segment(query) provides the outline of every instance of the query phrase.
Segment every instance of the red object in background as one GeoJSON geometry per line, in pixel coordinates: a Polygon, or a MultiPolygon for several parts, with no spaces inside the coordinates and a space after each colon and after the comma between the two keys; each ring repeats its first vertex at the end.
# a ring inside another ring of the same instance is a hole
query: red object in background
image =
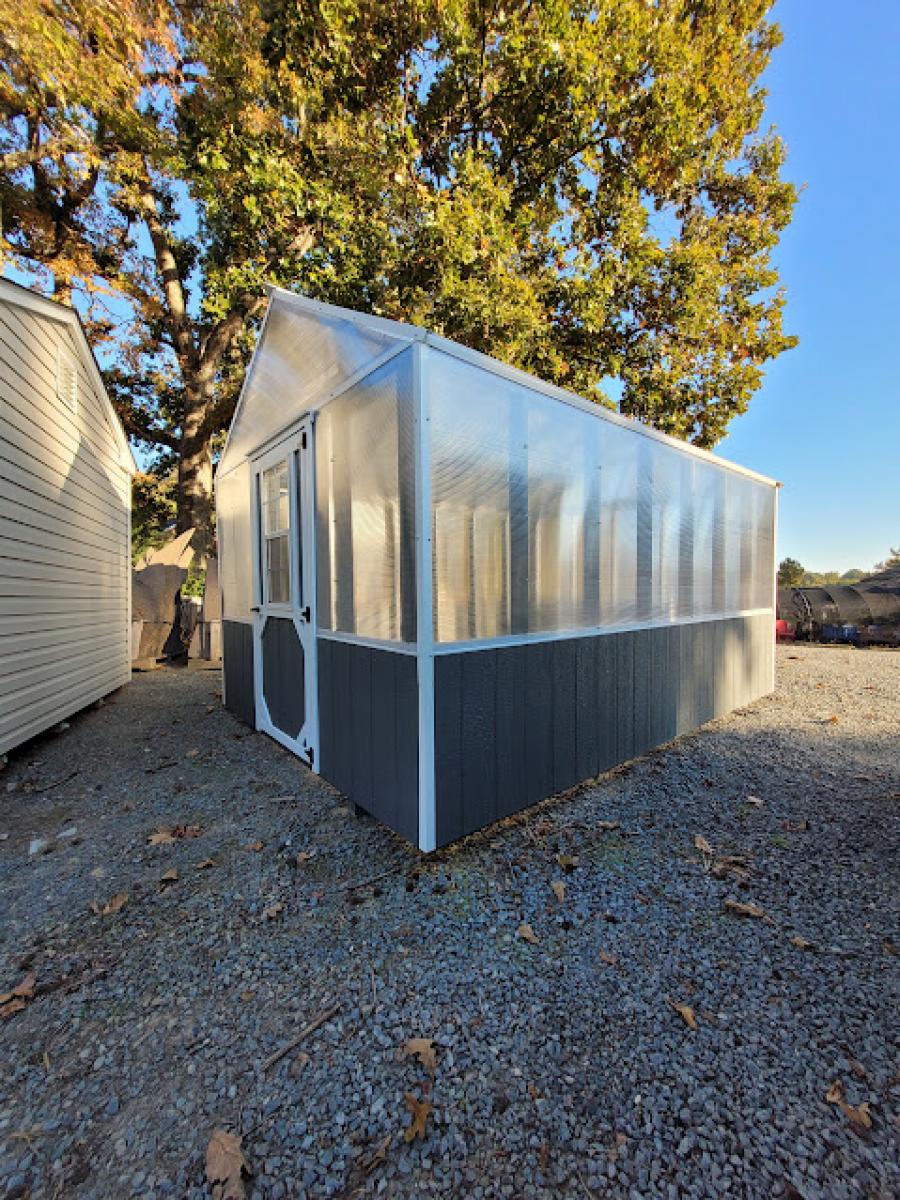
{"type": "Polygon", "coordinates": [[[796,637],[796,629],[794,623],[779,618],[775,623],[775,629],[776,641],[794,641],[796,637]]]}

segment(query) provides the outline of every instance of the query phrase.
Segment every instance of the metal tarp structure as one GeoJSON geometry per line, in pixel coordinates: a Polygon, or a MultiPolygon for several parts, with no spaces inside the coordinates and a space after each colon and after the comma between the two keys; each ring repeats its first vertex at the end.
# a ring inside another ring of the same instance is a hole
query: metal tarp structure
{"type": "Polygon", "coordinates": [[[289,746],[359,804],[427,850],[452,840],[772,689],[776,484],[425,330],[342,310],[275,289],[217,475],[226,704],[289,746]],[[279,678],[291,661],[297,710],[285,719],[292,685],[279,678]],[[302,656],[288,654],[286,637],[302,646],[302,656]]]}

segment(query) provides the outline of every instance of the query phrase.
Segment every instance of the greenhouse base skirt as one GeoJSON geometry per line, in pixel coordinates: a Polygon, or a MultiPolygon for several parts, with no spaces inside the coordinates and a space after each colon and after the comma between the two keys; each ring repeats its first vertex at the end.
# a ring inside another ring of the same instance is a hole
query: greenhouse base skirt
{"type": "MultiPolygon", "coordinates": [[[[774,629],[772,613],[768,613],[434,655],[434,800],[435,844],[440,847],[613,768],[770,692],[773,686],[774,629]]],[[[417,656],[321,638],[317,640],[321,775],[366,811],[418,846],[420,803],[417,656]]],[[[224,622],[226,706],[240,718],[253,724],[253,679],[250,625],[224,622]]]]}

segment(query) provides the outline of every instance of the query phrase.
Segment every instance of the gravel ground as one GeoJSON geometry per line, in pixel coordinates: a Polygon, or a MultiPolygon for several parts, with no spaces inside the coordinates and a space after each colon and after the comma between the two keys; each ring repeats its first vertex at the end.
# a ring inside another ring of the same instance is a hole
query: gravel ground
{"type": "Polygon", "coordinates": [[[252,1198],[384,1196],[389,1197],[892,1197],[900,1195],[898,1031],[898,801],[900,797],[900,653],[802,647],[779,650],[778,693],[603,778],[427,860],[344,801],[273,742],[242,727],[219,707],[217,672],[192,669],[144,674],[102,706],[15,754],[0,779],[5,806],[0,833],[0,988],[36,973],[36,996],[0,1026],[0,1197],[206,1197],[205,1149],[216,1126],[242,1135],[252,1198]],[[423,1138],[404,1139],[412,1114],[406,1098],[431,1105],[423,1138]],[[340,1009],[271,1066],[265,1061],[334,1005],[340,1009]],[[199,824],[199,835],[151,846],[154,830],[199,824]],[[401,1048],[418,1036],[433,1040],[434,1070],[401,1048]],[[723,907],[727,899],[760,906],[766,916],[741,916],[723,907]],[[90,911],[123,892],[128,902],[106,916],[90,911]],[[698,1026],[693,1031],[673,1005],[690,1006],[698,1026]],[[32,838],[50,845],[28,856],[32,838]]]}

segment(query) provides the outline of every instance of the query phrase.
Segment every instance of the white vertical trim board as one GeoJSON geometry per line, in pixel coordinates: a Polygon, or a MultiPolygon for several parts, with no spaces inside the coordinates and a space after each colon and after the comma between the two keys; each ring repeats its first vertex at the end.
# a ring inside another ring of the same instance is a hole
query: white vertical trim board
{"type": "Polygon", "coordinates": [[[416,427],[416,553],[418,721],[418,840],[420,852],[429,853],[436,848],[435,742],[434,703],[434,664],[431,493],[430,413],[428,379],[428,350],[421,341],[413,345],[413,381],[416,427]]]}

